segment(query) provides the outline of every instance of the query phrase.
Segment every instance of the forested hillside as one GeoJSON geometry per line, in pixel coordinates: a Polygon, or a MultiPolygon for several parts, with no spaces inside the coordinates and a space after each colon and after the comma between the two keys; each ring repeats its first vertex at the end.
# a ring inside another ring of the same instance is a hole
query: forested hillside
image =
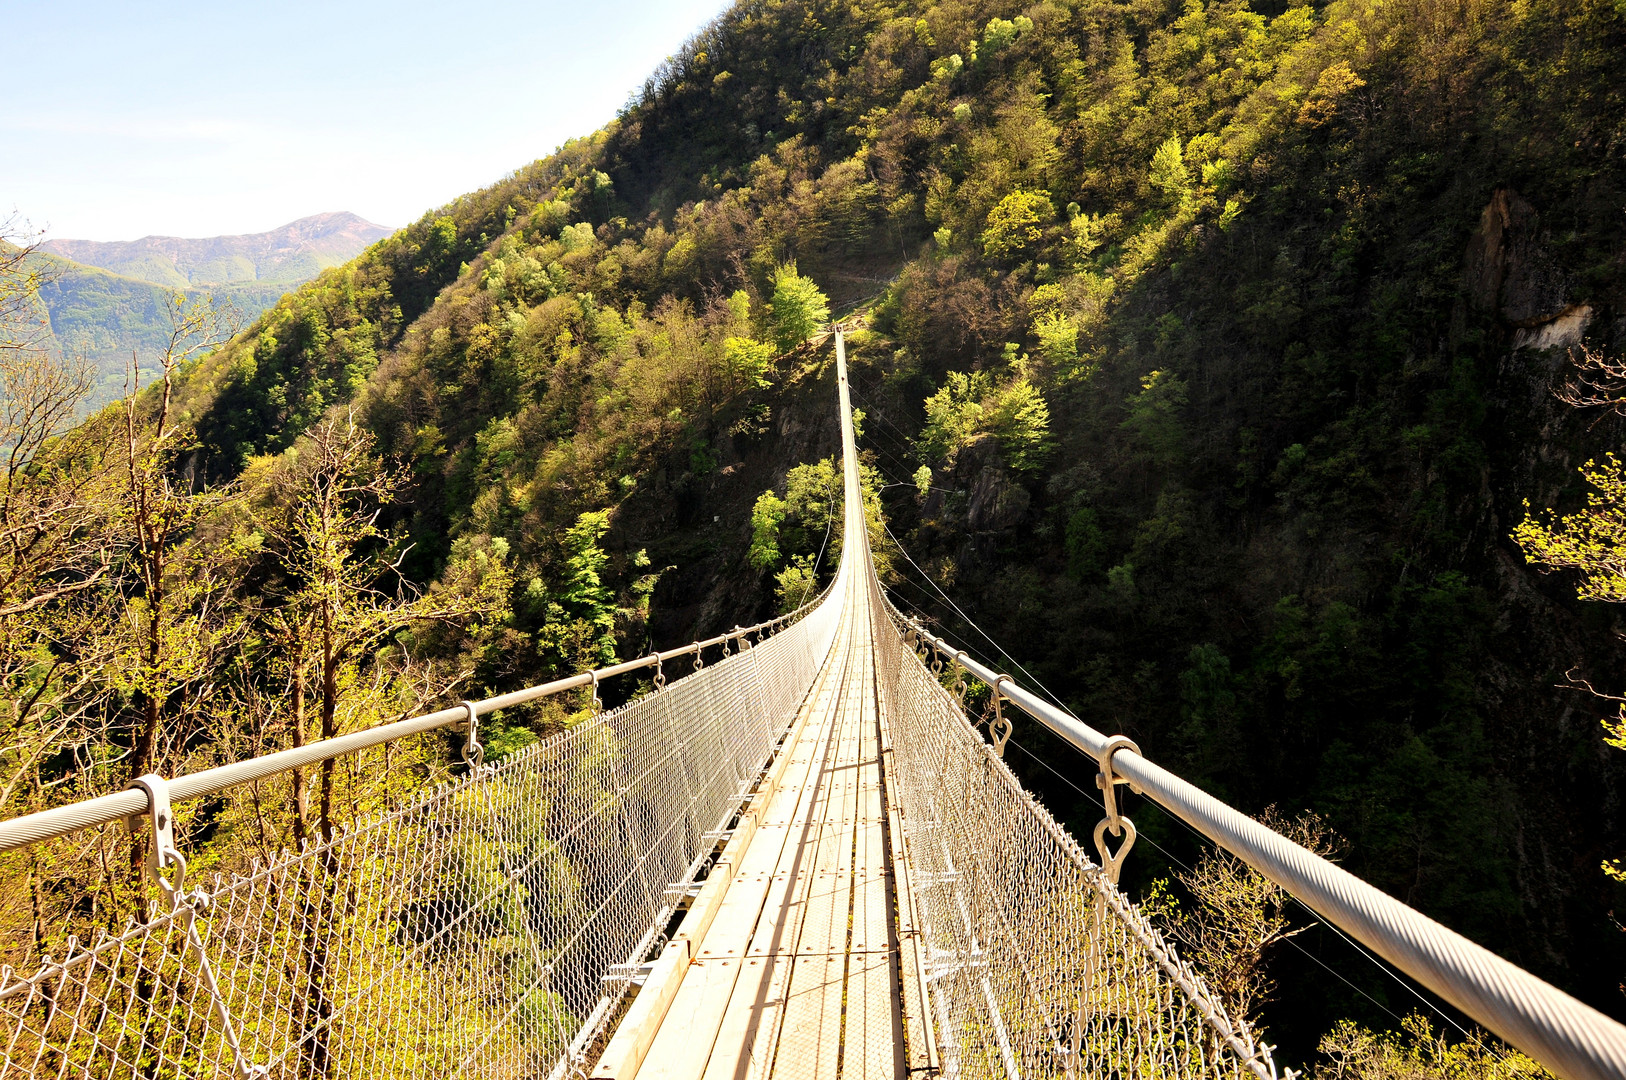
{"type": "Polygon", "coordinates": [[[133,358],[148,366],[149,376],[169,330],[165,313],[167,300],[176,290],[211,296],[220,309],[232,309],[244,323],[253,320],[290,289],[353,257],[390,231],[347,212],[309,216],[264,233],[203,238],[151,236],[132,241],[106,242],[51,238],[40,240],[36,255],[44,280],[37,294],[50,325],[50,345],[62,353],[85,358],[97,369],[96,382],[88,403],[99,406],[124,394],[133,358]]]}
{"type": "MultiPolygon", "coordinates": [[[[275,746],[736,625],[806,595],[831,514],[822,460],[836,450],[829,348],[805,338],[821,289],[849,333],[861,443],[893,539],[880,546],[898,603],[1005,666],[1021,666],[1093,726],[1130,734],[1155,759],[1251,812],[1320,813],[1352,871],[1617,1016],[1626,940],[1613,923],[1619,892],[1599,867],[1621,844],[1622,762],[1597,720],[1611,709],[1565,680],[1626,691],[1618,615],[1527,565],[1509,534],[1531,506],[1574,507],[1583,498],[1576,466],[1620,445],[1612,414],[1575,410],[1553,396],[1581,342],[1612,354],[1626,331],[1626,8],[1612,0],[746,0],[689,43],[636,95],[615,123],[425,217],[287,297],[224,348],[177,365],[172,396],[149,392],[136,411],[165,430],[144,458],[179,502],[161,539],[115,544],[97,557],[134,584],[98,603],[135,612],[147,635],[104,651],[146,673],[109,682],[11,618],[11,639],[55,660],[11,671],[28,692],[100,696],[77,723],[133,749],[94,766],[59,731],[5,752],[16,800],[64,798],[166,754],[167,767],[275,746]],[[345,575],[378,595],[327,653],[305,650],[312,619],[338,615],[322,574],[300,551],[326,549],[288,507],[346,476],[359,509],[339,543],[345,575]],[[166,612],[140,598],[190,565],[166,612]],[[272,706],[294,685],[313,717],[272,706]],[[380,585],[398,564],[413,589],[380,585]],[[1010,651],[1008,665],[964,616],[1010,651]]],[[[1271,970],[1291,992],[1264,1010],[1297,1061],[1340,1015],[1390,1027],[1417,1002],[1348,945],[1315,931],[1271,970]]],[[[1092,810],[1091,764],[1019,726],[1014,764],[1081,836],[1092,810]]],[[[1146,843],[1131,859],[1132,892],[1174,871],[1198,845],[1150,807],[1134,806],[1146,843]]],[[[492,752],[513,749],[565,718],[509,716],[492,752]]],[[[114,411],[82,428],[78,462],[118,445],[114,411]]]]}

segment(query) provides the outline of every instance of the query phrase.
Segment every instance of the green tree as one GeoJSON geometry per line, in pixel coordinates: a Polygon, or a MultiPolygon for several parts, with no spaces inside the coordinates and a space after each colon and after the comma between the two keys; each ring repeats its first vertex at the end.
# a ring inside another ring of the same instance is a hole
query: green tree
{"type": "MultiPolygon", "coordinates": [[[[1544,574],[1568,570],[1576,575],[1578,597],[1612,603],[1626,602],[1626,464],[1610,452],[1601,464],[1591,459],[1577,469],[1589,487],[1585,508],[1564,516],[1549,510],[1538,517],[1531,512],[1529,500],[1524,501],[1525,515],[1511,534],[1529,562],[1544,574]]],[[[1626,361],[1582,347],[1575,372],[1558,395],[1561,400],[1577,408],[1602,408],[1626,416],[1626,361]]],[[[1590,682],[1578,681],[1579,686],[1599,697],[1617,703],[1615,716],[1602,719],[1606,745],[1626,751],[1626,699],[1596,690],[1590,682]]],[[[1617,881],[1626,882],[1626,865],[1617,857],[1603,862],[1603,873],[1617,881]]]]}
{"type": "Polygon", "coordinates": [[[775,341],[781,352],[787,352],[804,342],[830,319],[828,299],[811,278],[800,275],[793,262],[777,268],[773,276],[773,293],[768,308],[775,341]]]}
{"type": "Polygon", "coordinates": [[[780,559],[779,531],[789,508],[789,503],[769,490],[760,495],[753,506],[752,515],[752,541],[747,553],[747,563],[758,570],[766,570],[776,565],[780,559]]]}
{"type": "MultiPolygon", "coordinates": [[[[1197,903],[1189,912],[1170,904],[1162,910],[1166,926],[1181,947],[1182,956],[1196,965],[1233,1018],[1257,1025],[1259,1008],[1274,992],[1275,985],[1267,970],[1268,955],[1282,942],[1302,933],[1308,926],[1293,926],[1288,914],[1291,898],[1285,890],[1223,849],[1208,846],[1194,868],[1178,876],[1197,903]]],[[[1261,822],[1297,843],[1323,856],[1336,854],[1343,841],[1314,813],[1288,820],[1272,807],[1258,816],[1261,822]]]]}
{"type": "Polygon", "coordinates": [[[1040,469],[1052,449],[1049,408],[1039,390],[1024,376],[1019,376],[996,391],[984,407],[986,429],[998,439],[1007,462],[1014,470],[1028,472],[1040,469]]]}
{"type": "Polygon", "coordinates": [[[1030,471],[1041,467],[1051,448],[1048,407],[1038,389],[1022,373],[999,385],[988,372],[961,373],[947,372],[943,386],[925,401],[926,422],[915,447],[922,456],[941,461],[983,433],[996,436],[1009,466],[1020,471],[1030,471]]]}
{"type": "Polygon", "coordinates": [[[924,401],[926,422],[916,444],[917,451],[925,458],[941,460],[968,443],[983,424],[983,399],[992,389],[992,380],[987,372],[950,372],[946,374],[944,384],[924,401]]]}
{"type": "Polygon", "coordinates": [[[815,559],[813,555],[804,554],[791,557],[787,565],[775,576],[776,588],[777,610],[782,614],[794,611],[804,604],[816,594],[816,576],[815,559]]]}
{"type": "Polygon", "coordinates": [[[1063,313],[1052,311],[1040,315],[1034,322],[1034,334],[1040,343],[1039,354],[1060,375],[1070,374],[1076,367],[1079,359],[1078,344],[1079,331],[1077,325],[1063,313]]]}
{"type": "Polygon", "coordinates": [[[1048,191],[1018,190],[1002,198],[988,213],[982,239],[983,251],[988,258],[996,260],[1010,259],[1021,254],[1042,238],[1045,226],[1055,217],[1055,210],[1048,191]]]}
{"type": "Polygon", "coordinates": [[[549,619],[541,634],[544,645],[566,669],[579,669],[605,666],[616,662],[615,618],[617,611],[614,595],[602,577],[610,558],[597,543],[609,526],[609,511],[583,512],[566,531],[563,540],[565,552],[563,581],[549,608],[549,619]]]}
{"type": "Polygon", "coordinates": [[[770,385],[768,375],[772,371],[775,354],[773,345],[756,341],[750,338],[730,336],[724,342],[725,363],[731,384],[736,387],[762,389],[770,385]]]}
{"type": "Polygon", "coordinates": [[[1553,1074],[1523,1052],[1502,1046],[1477,1029],[1455,1044],[1435,1032],[1428,1019],[1418,1012],[1403,1019],[1400,1032],[1374,1033],[1349,1020],[1340,1021],[1319,1043],[1317,1049],[1328,1061],[1314,1069],[1313,1080],[1458,1080],[1463,1077],[1490,1080],[1554,1080],[1553,1074]]]}
{"type": "Polygon", "coordinates": [[[1191,191],[1191,180],[1189,171],[1185,163],[1182,144],[1178,135],[1172,136],[1161,144],[1152,159],[1148,181],[1169,203],[1178,204],[1187,198],[1191,191]]]}
{"type": "Polygon", "coordinates": [[[1132,395],[1126,400],[1128,414],[1121,426],[1134,435],[1156,464],[1166,466],[1177,462],[1185,447],[1185,432],[1180,414],[1190,398],[1187,385],[1175,372],[1160,369],[1149,372],[1140,379],[1140,392],[1132,395]]]}

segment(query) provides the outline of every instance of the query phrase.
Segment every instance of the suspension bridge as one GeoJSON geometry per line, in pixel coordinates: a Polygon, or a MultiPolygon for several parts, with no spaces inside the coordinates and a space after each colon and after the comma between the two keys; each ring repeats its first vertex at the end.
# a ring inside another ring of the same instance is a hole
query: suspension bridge
{"type": "Polygon", "coordinates": [[[1626,1077],[1626,1028],[1157,767],[1131,740],[1103,734],[925,630],[889,605],[872,567],[858,478],[843,342],[836,335],[845,500],[842,563],[827,592],[795,614],[549,684],[186,776],[141,778],[129,790],[0,823],[0,852],[131,821],[148,831],[148,871],[162,901],[121,931],[70,945],[29,972],[0,971],[0,1060],[5,1078],[392,1078],[1101,1077],[1278,1077],[1270,1048],[1222,1002],[1115,883],[1136,833],[1116,794],[1126,784],[1234,854],[1423,986],[1566,1079],[1626,1077]],[[231,876],[198,882],[175,838],[174,805],[441,729],[461,729],[467,774],[231,876]],[[1096,774],[1106,812],[1086,851],[1021,785],[1002,759],[1016,708],[1075,746],[1096,774]],[[578,689],[636,670],[651,674],[653,691],[492,765],[482,759],[480,720],[502,709],[578,689]],[[963,708],[968,680],[991,689],[993,716],[984,735],[963,708]]]}

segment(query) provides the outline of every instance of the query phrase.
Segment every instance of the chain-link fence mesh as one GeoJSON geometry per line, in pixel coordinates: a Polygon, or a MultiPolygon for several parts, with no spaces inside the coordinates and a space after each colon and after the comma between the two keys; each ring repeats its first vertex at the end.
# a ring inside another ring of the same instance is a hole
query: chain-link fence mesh
{"type": "Polygon", "coordinates": [[[945,1077],[1274,1078],[1270,1051],[1225,1010],[1136,908],[1022,785],[973,727],[962,706],[894,629],[893,612],[877,590],[873,595],[880,700],[894,739],[896,764],[889,777],[889,793],[900,805],[923,939],[925,978],[945,1077]]]}
{"type": "Polygon", "coordinates": [[[786,729],[827,652],[836,612],[828,604],[787,630],[514,756],[422,794],[404,808],[366,821],[245,874],[197,888],[180,881],[171,907],[22,976],[0,973],[0,1049],[4,1077],[161,1078],[236,1076],[320,1078],[565,1077],[577,1075],[628,994],[638,963],[660,947],[659,933],[786,729]]]}

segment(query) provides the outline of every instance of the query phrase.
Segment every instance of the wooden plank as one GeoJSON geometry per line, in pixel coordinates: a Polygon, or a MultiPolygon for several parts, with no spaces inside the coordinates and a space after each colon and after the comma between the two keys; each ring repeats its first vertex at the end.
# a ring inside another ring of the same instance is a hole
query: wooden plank
{"type": "Polygon", "coordinates": [[[786,956],[749,956],[735,986],[703,1073],[704,1080],[751,1080],[769,1075],[783,992],[789,978],[790,964],[786,956]]]}
{"type": "MultiPolygon", "coordinates": [[[[769,785],[749,805],[743,844],[730,843],[704,918],[695,920],[693,940],[674,941],[657,965],[674,989],[637,1076],[666,1080],[743,1080],[766,1077],[905,1077],[922,1057],[916,1044],[931,1044],[918,975],[918,941],[900,819],[886,792],[891,745],[876,693],[868,583],[851,578],[837,638],[795,725],[779,749],[769,785]]],[[[653,977],[633,1006],[651,993],[653,977]]]]}
{"type": "Polygon", "coordinates": [[[783,1011],[782,1029],[773,1059],[773,1075],[814,1079],[836,1076],[842,1023],[843,986],[847,958],[842,954],[796,955],[783,1011]]]}
{"type": "Polygon", "coordinates": [[[897,992],[897,953],[887,952],[854,953],[850,956],[847,984],[847,1006],[842,1074],[851,1077],[900,1077],[905,1075],[904,1044],[897,992]]]}
{"type": "Polygon", "coordinates": [[[645,1059],[636,1075],[642,1080],[698,1080],[702,1077],[726,1007],[744,962],[742,957],[692,961],[685,973],[678,995],[666,1013],[645,1059]]]}

